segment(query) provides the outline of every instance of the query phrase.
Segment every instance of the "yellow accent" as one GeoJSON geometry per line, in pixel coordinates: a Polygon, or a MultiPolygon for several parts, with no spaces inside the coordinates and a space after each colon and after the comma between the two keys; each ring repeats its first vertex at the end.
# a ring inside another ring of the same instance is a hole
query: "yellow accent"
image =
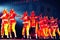
{"type": "Polygon", "coordinates": [[[57,29],[53,29],[52,36],[56,36],[55,32],[57,32],[55,30],[57,29]]]}
{"type": "Polygon", "coordinates": [[[48,33],[49,35],[48,31],[49,32],[48,28],[44,28],[43,30],[44,34],[44,36],[49,36],[48,33]]]}
{"type": "Polygon", "coordinates": [[[28,21],[28,25],[26,27],[26,34],[28,37],[29,33],[30,25],[30,21],[28,21]]]}
{"type": "Polygon", "coordinates": [[[38,27],[38,23],[36,21],[36,27],[35,32],[37,35],[38,27]]]}
{"type": "Polygon", "coordinates": [[[12,31],[15,32],[15,27],[16,23],[12,23],[12,31]]]}
{"type": "Polygon", "coordinates": [[[60,32],[59,28],[57,28],[57,32],[59,35],[60,37],[60,32]]]}
{"type": "Polygon", "coordinates": [[[8,35],[8,24],[4,24],[4,27],[5,35],[8,35]]]}

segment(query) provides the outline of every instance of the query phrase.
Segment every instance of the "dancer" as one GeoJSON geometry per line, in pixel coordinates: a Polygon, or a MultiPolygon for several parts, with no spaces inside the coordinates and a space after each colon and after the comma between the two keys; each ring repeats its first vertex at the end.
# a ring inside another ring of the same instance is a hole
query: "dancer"
{"type": "Polygon", "coordinates": [[[44,20],[43,32],[44,32],[44,38],[48,37],[49,35],[49,26],[48,22],[49,22],[48,16],[44,16],[43,20],[44,20]]]}
{"type": "Polygon", "coordinates": [[[51,17],[50,20],[50,26],[52,38],[54,37],[55,39],[56,33],[55,24],[56,26],[54,17],[51,17]]]}
{"type": "Polygon", "coordinates": [[[43,19],[42,14],[40,14],[39,19],[39,26],[38,35],[39,39],[41,37],[43,37],[43,31],[42,31],[44,23],[43,19]]]}
{"type": "Polygon", "coordinates": [[[21,18],[23,21],[23,25],[22,34],[25,39],[25,30],[26,32],[27,38],[29,38],[29,32],[30,26],[30,22],[27,12],[28,11],[24,12],[23,17],[21,18]]]}
{"type": "Polygon", "coordinates": [[[10,10],[9,19],[9,30],[10,38],[12,38],[11,32],[14,32],[14,36],[17,37],[16,32],[16,28],[15,30],[16,23],[15,16],[17,16],[17,15],[13,9],[10,10]]]}
{"type": "Polygon", "coordinates": [[[39,17],[35,16],[35,12],[33,10],[31,13],[30,20],[31,24],[30,25],[34,30],[35,28],[35,35],[37,39],[37,27],[38,29],[37,25],[38,27],[37,18],[39,17]]]}
{"type": "Polygon", "coordinates": [[[5,8],[3,11],[3,14],[0,18],[2,19],[1,28],[1,35],[3,39],[4,34],[4,32],[7,37],[8,38],[9,38],[8,33],[8,23],[9,15],[7,10],[5,8]]]}

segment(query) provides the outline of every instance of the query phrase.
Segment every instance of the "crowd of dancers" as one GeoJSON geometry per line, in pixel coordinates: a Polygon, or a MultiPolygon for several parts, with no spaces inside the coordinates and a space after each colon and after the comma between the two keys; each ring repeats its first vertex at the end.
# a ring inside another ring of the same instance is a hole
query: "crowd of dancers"
{"type": "MultiPolygon", "coordinates": [[[[22,34],[24,38],[25,36],[25,31],[26,31],[27,38],[29,38],[30,37],[31,39],[31,34],[30,36],[29,32],[30,29],[34,29],[35,30],[35,37],[37,38],[40,37],[38,38],[42,37],[45,38],[49,37],[53,38],[54,37],[55,39],[56,35],[56,31],[59,35],[60,37],[60,34],[58,26],[58,18],[50,17],[49,19],[48,16],[44,16],[43,18],[41,13],[39,16],[36,16],[34,11],[32,11],[29,17],[27,12],[24,12],[24,14],[22,18],[22,19],[24,22],[23,21],[24,27],[23,25],[22,34]],[[26,29],[27,30],[25,30],[25,29],[26,29]]],[[[33,31],[34,32],[33,30],[30,31],[33,31]]],[[[32,36],[34,36],[33,34],[32,36]]]]}
{"type": "MultiPolygon", "coordinates": [[[[22,35],[24,39],[25,37],[25,32],[27,37],[27,38],[31,38],[31,36],[32,36],[29,32],[31,28],[35,30],[33,32],[35,32],[35,35],[33,35],[37,38],[44,37],[42,38],[52,37],[50,38],[55,37],[56,37],[56,31],[59,35],[60,37],[60,33],[58,25],[58,18],[54,18],[53,16],[49,18],[47,17],[49,16],[44,16],[43,18],[41,13],[39,16],[36,16],[34,11],[33,10],[30,14],[30,16],[28,16],[28,12],[27,11],[23,13],[22,17],[19,18],[24,21],[22,22],[23,24],[22,35]]],[[[4,14],[0,17],[2,19],[1,28],[1,36],[3,39],[4,33],[7,37],[8,39],[10,34],[10,38],[12,38],[11,32],[14,32],[14,36],[17,37],[15,28],[16,22],[15,16],[18,17],[19,17],[19,14],[18,16],[12,8],[9,13],[5,8],[2,13],[4,14]]],[[[31,31],[32,31],[32,30],[31,29],[31,31]]],[[[32,33],[32,34],[33,34],[34,33],[32,33]]]]}

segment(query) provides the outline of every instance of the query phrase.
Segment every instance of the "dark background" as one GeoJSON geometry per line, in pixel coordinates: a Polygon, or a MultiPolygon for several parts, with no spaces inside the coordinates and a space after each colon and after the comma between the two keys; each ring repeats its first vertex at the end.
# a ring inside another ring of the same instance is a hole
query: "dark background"
{"type": "MultiPolygon", "coordinates": [[[[24,11],[27,11],[29,16],[30,15],[30,12],[34,10],[36,15],[39,15],[41,13],[43,14],[43,17],[44,15],[48,15],[49,17],[52,16],[54,17],[60,19],[60,1],[59,0],[0,0],[0,16],[3,10],[4,9],[6,8],[8,11],[13,8],[15,10],[16,13],[20,15],[23,15],[23,13],[24,11]]],[[[23,37],[21,36],[21,30],[23,26],[23,24],[22,24],[22,20],[21,20],[18,17],[16,17],[17,24],[16,25],[17,36],[19,38],[23,37]]],[[[0,20],[1,21],[1,20],[0,20]]],[[[1,22],[0,23],[1,23],[1,22]]]]}

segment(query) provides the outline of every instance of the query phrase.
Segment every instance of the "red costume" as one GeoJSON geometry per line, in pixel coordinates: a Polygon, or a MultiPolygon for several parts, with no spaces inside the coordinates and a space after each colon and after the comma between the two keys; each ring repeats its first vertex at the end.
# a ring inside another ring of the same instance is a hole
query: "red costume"
{"type": "Polygon", "coordinates": [[[43,35],[42,34],[43,23],[44,25],[42,15],[40,15],[39,18],[39,26],[38,35],[39,37],[43,35]]]}
{"type": "Polygon", "coordinates": [[[13,9],[10,10],[9,21],[9,31],[11,35],[11,31],[13,31],[16,38],[16,32],[15,27],[16,23],[15,16],[17,16],[17,15],[13,9]]]}
{"type": "Polygon", "coordinates": [[[37,35],[38,25],[37,18],[39,17],[35,16],[35,12],[33,11],[31,12],[30,21],[30,27],[35,28],[35,32],[36,36],[37,39],[37,35]]]}
{"type": "Polygon", "coordinates": [[[1,26],[2,24],[1,31],[1,35],[4,36],[4,31],[6,36],[7,35],[8,37],[8,21],[9,15],[6,9],[4,10],[3,11],[3,15],[1,16],[2,22],[1,26]]]}
{"type": "Polygon", "coordinates": [[[27,10],[26,13],[25,11],[22,18],[23,22],[23,27],[22,34],[24,37],[25,34],[25,30],[26,32],[27,38],[29,36],[29,32],[30,26],[30,21],[27,14],[27,10]]]}
{"type": "Polygon", "coordinates": [[[51,35],[54,37],[56,36],[55,31],[56,33],[55,24],[56,26],[55,21],[56,20],[52,17],[51,16],[50,23],[51,34],[52,33],[51,35]]]}

